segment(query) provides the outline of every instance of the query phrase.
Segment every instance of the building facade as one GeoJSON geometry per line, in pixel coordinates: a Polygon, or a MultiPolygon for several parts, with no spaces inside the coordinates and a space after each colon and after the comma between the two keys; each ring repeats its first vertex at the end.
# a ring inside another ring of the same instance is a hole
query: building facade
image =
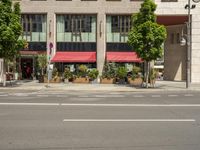
{"type": "MultiPolygon", "coordinates": [[[[28,45],[21,51],[22,57],[19,61],[22,71],[29,65],[34,73],[34,56],[41,53],[47,53],[50,57],[51,62],[58,62],[65,65],[85,63],[92,67],[97,67],[101,74],[105,61],[110,61],[124,63],[137,63],[141,61],[133,51],[127,44],[128,33],[131,26],[131,15],[138,12],[142,1],[132,0],[22,0],[20,1],[22,11],[23,37],[21,37],[28,41],[28,45]]],[[[185,80],[186,76],[186,46],[181,47],[179,42],[182,35],[186,31],[187,14],[187,10],[184,9],[185,4],[187,4],[187,0],[170,1],[160,0],[156,0],[157,8],[156,12],[157,16],[157,22],[166,26],[168,34],[167,40],[164,45],[165,51],[164,56],[164,78],[167,80],[185,80]]],[[[196,9],[192,10],[192,33],[191,78],[191,83],[200,83],[200,14],[199,4],[196,4],[196,9]]]]}

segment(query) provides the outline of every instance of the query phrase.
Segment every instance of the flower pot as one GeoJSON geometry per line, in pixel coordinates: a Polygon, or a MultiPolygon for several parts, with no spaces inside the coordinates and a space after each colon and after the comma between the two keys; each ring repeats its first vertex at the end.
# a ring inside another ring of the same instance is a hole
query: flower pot
{"type": "Polygon", "coordinates": [[[128,78],[128,81],[130,85],[137,86],[141,86],[143,82],[142,78],[138,77],[140,78],[136,78],[133,80],[130,78],[128,78]]]}
{"type": "Polygon", "coordinates": [[[89,79],[85,77],[77,77],[79,78],[75,78],[73,81],[73,83],[89,83],[89,79]]]}
{"type": "Polygon", "coordinates": [[[110,79],[106,78],[101,78],[100,83],[105,84],[111,84],[115,83],[115,79],[113,78],[108,78],[110,79]]]}

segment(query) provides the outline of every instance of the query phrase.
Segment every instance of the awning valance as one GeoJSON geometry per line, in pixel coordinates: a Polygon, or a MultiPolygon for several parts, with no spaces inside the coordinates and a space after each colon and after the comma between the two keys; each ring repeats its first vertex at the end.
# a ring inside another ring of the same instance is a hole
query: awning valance
{"type": "Polygon", "coordinates": [[[107,52],[106,57],[107,57],[107,61],[114,62],[142,62],[141,58],[138,57],[136,53],[137,52],[107,52]]]}
{"type": "Polygon", "coordinates": [[[91,62],[96,62],[96,52],[56,52],[56,54],[55,55],[51,61],[52,62],[86,62],[84,63],[91,62]]]}

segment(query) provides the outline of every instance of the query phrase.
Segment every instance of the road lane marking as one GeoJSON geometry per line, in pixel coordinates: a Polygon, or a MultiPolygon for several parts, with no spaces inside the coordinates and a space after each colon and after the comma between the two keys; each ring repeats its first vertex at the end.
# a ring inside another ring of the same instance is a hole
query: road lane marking
{"type": "Polygon", "coordinates": [[[193,119],[64,119],[63,122],[194,122],[197,120],[193,119]]]}
{"type": "Polygon", "coordinates": [[[161,95],[153,95],[150,97],[161,97],[161,95]]]}
{"type": "Polygon", "coordinates": [[[36,95],[39,97],[48,97],[48,95],[36,95]]]}
{"type": "Polygon", "coordinates": [[[200,104],[108,104],[88,103],[89,104],[83,103],[0,103],[0,105],[14,105],[18,106],[22,105],[23,107],[23,105],[32,106],[87,106],[104,107],[200,107],[200,104]]]}
{"type": "Polygon", "coordinates": [[[105,107],[103,106],[107,107],[105,106],[112,107],[200,107],[200,104],[96,104],[98,103],[94,104],[87,104],[81,103],[83,104],[79,103],[62,103],[59,105],[64,106],[101,106],[105,107]]]}
{"type": "Polygon", "coordinates": [[[132,97],[138,98],[145,97],[142,95],[135,95],[132,97]]]}
{"type": "Polygon", "coordinates": [[[195,96],[191,94],[186,94],[183,96],[190,97],[195,96]]]}
{"type": "Polygon", "coordinates": [[[1,97],[5,97],[9,95],[7,94],[3,94],[5,95],[0,95],[1,97]]]}
{"type": "Polygon", "coordinates": [[[111,97],[115,98],[119,98],[117,97],[121,98],[126,96],[123,95],[94,95],[94,97],[101,98],[108,98],[106,97],[113,98],[111,97]]]}
{"type": "Polygon", "coordinates": [[[58,106],[61,104],[57,103],[0,103],[0,105],[10,105],[23,106],[58,106]]]}
{"type": "Polygon", "coordinates": [[[179,95],[168,95],[168,97],[177,97],[179,95]]]}

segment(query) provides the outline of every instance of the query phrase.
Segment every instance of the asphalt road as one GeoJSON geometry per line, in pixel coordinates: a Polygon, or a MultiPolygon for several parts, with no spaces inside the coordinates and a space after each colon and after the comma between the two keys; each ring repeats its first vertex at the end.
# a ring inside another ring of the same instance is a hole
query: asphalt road
{"type": "Polygon", "coordinates": [[[4,91],[0,93],[0,150],[200,150],[200,93],[196,92],[170,92],[144,93],[122,92],[69,92],[56,92],[32,91],[26,92],[22,91],[12,92],[4,91]]]}

